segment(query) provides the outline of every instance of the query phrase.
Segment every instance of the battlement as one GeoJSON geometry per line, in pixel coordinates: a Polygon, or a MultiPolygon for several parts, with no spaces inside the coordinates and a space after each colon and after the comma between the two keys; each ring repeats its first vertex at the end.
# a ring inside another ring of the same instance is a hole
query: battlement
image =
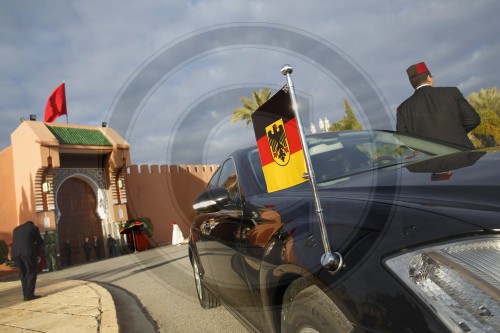
{"type": "Polygon", "coordinates": [[[130,165],[127,169],[127,174],[131,175],[134,174],[159,174],[169,173],[173,174],[186,172],[195,174],[200,173],[206,173],[213,174],[219,165],[211,164],[213,165],[130,165]]]}

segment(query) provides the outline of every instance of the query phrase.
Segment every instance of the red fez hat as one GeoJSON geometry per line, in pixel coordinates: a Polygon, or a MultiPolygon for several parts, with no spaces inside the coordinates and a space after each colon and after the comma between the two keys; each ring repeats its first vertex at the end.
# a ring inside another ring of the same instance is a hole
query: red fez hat
{"type": "Polygon", "coordinates": [[[421,62],[411,66],[407,69],[407,73],[410,80],[416,76],[420,74],[427,73],[431,74],[430,73],[425,63],[423,62],[421,62]]]}

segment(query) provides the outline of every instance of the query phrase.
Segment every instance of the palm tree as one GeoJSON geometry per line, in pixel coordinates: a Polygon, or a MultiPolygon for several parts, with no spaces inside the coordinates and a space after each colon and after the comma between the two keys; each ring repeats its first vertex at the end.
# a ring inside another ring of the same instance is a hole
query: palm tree
{"type": "Polygon", "coordinates": [[[488,147],[500,144],[500,90],[495,87],[493,88],[482,89],[477,93],[471,93],[467,98],[469,102],[479,114],[481,119],[480,125],[473,130],[469,135],[475,147],[488,147]]]}
{"type": "Polygon", "coordinates": [[[493,110],[500,118],[500,89],[496,87],[489,87],[491,88],[481,89],[478,93],[474,92],[470,94],[467,98],[470,104],[477,110],[481,110],[488,109],[493,110]]]}
{"type": "Polygon", "coordinates": [[[252,93],[252,99],[245,97],[241,97],[240,101],[244,104],[233,111],[233,118],[231,119],[231,123],[234,123],[238,121],[245,121],[245,128],[252,122],[251,115],[263,104],[270,99],[271,92],[271,88],[264,88],[259,90],[252,93]]]}
{"type": "Polygon", "coordinates": [[[344,98],[345,111],[345,115],[344,116],[339,122],[335,123],[332,124],[329,130],[331,131],[354,130],[361,130],[362,128],[361,124],[360,124],[350,106],[350,105],[346,99],[344,98]]]}
{"type": "Polygon", "coordinates": [[[475,147],[488,147],[495,146],[500,144],[500,117],[493,110],[489,109],[476,109],[480,116],[481,120],[480,125],[473,130],[469,135],[469,136],[475,147]]]}

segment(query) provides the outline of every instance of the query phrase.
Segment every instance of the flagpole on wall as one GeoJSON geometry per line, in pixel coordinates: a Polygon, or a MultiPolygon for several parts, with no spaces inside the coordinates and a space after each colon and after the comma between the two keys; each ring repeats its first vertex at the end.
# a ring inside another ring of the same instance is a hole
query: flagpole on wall
{"type": "MultiPolygon", "coordinates": [[[[65,115],[66,117],[67,124],[69,124],[68,115],[67,111],[65,115]]],[[[67,106],[66,90],[65,92],[65,103],[67,106]]],[[[64,86],[65,84],[65,79],[63,82],[64,86]]]]}
{"type": "Polygon", "coordinates": [[[315,176],[303,129],[298,107],[291,75],[293,68],[289,65],[284,65],[281,70],[281,73],[286,76],[291,98],[293,112],[295,113],[296,120],[305,158],[307,171],[307,175],[305,175],[309,180],[313,196],[323,244],[325,253],[321,256],[321,263],[329,272],[334,273],[338,272],[343,267],[343,259],[340,253],[334,252],[332,253],[328,237],[322,209],[317,188],[315,176]]]}

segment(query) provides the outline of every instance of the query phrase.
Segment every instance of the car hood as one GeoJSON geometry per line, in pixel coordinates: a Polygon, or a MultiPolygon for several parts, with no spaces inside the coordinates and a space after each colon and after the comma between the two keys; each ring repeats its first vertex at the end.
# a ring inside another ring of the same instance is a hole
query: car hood
{"type": "Polygon", "coordinates": [[[480,151],[461,152],[443,156],[435,157],[411,163],[404,163],[349,177],[328,187],[320,183],[320,196],[340,196],[357,200],[373,200],[433,212],[478,225],[485,229],[494,230],[500,230],[500,151],[496,150],[480,151]]]}

